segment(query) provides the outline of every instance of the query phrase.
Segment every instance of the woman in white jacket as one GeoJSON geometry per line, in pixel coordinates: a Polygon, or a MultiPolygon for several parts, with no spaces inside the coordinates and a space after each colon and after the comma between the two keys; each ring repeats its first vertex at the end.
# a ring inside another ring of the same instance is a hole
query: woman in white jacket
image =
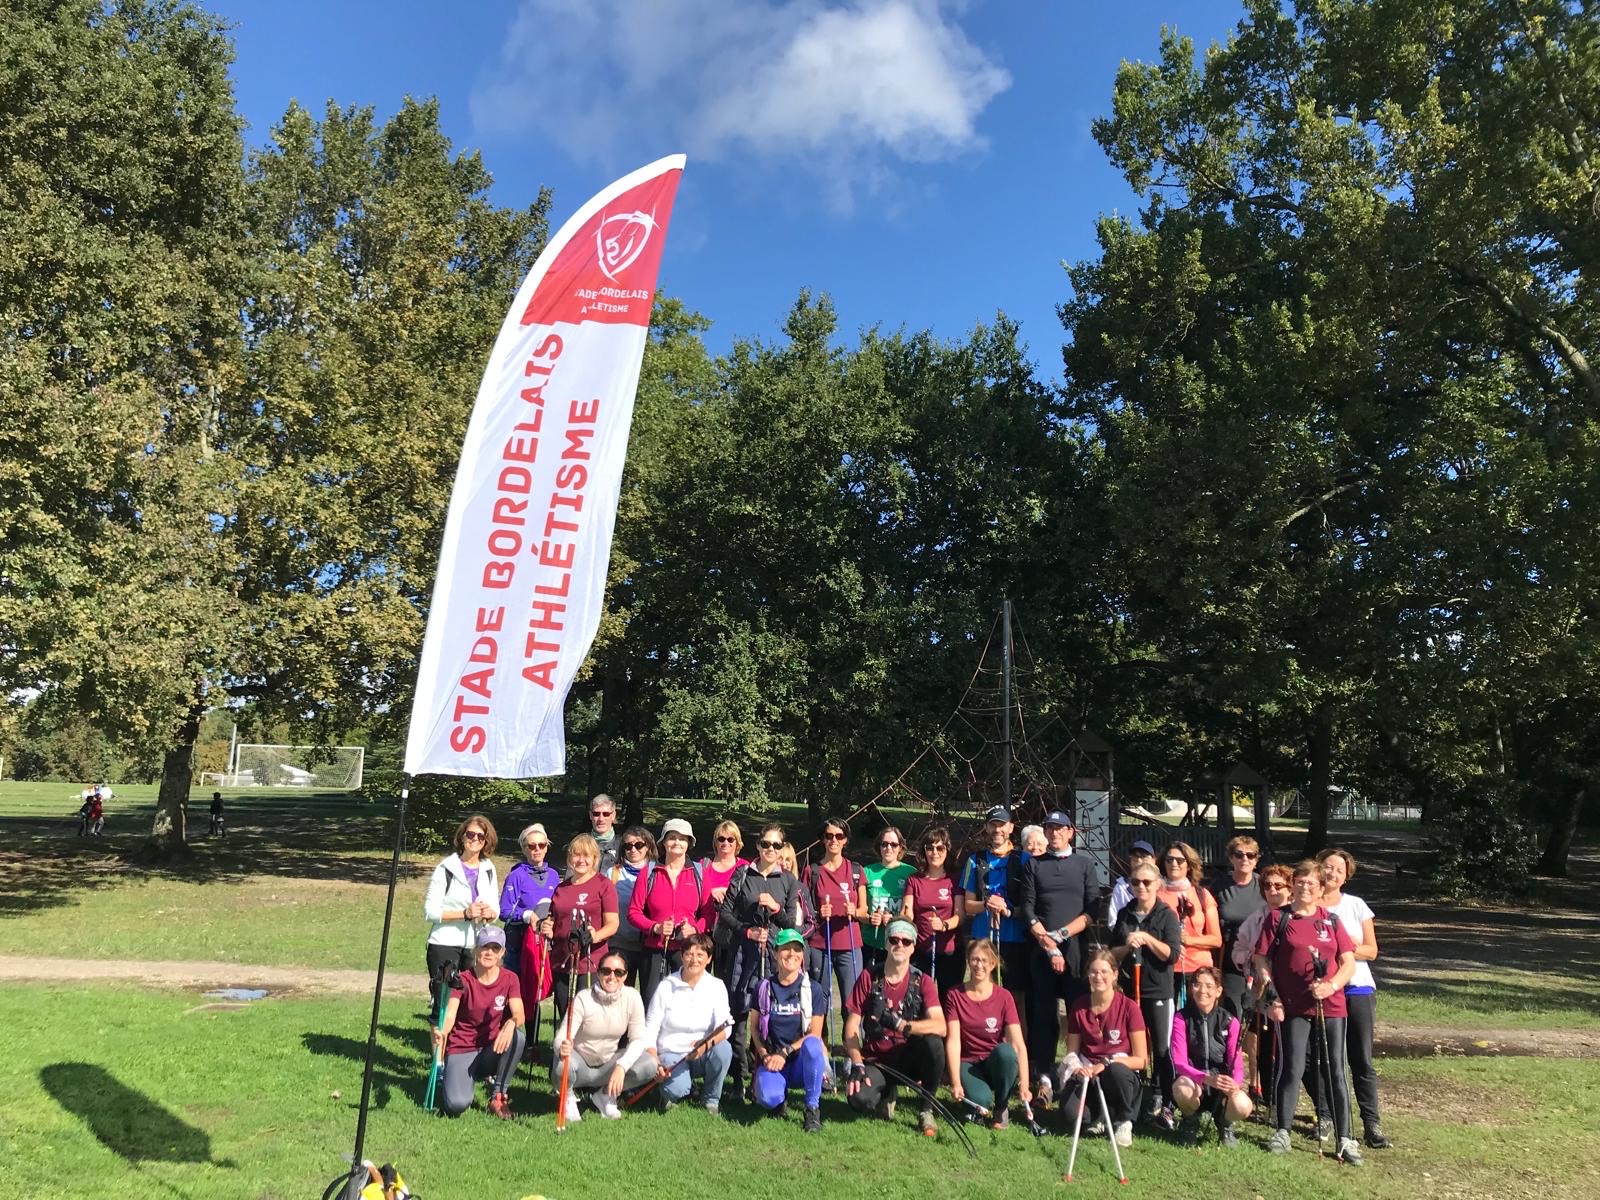
{"type": "Polygon", "coordinates": [[[497,845],[497,835],[491,822],[482,814],[472,814],[459,824],[453,838],[455,852],[441,861],[432,873],[424,902],[424,918],[432,923],[426,950],[433,1021],[437,1022],[438,1006],[447,993],[446,976],[471,969],[475,928],[498,919],[500,884],[492,855],[497,845]]]}

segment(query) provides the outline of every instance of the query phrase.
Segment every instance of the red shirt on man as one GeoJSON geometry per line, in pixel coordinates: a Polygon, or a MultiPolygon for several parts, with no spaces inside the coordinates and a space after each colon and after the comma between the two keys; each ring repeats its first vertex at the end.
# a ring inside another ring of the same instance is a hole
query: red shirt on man
{"type": "MultiPolygon", "coordinates": [[[[906,1043],[907,1037],[904,1027],[898,1031],[891,1031],[878,1024],[870,1041],[866,1039],[868,1031],[863,1029],[863,1057],[871,1058],[884,1056],[906,1043]]],[[[862,971],[846,1002],[846,1011],[860,1016],[871,1007],[873,990],[877,985],[870,971],[862,971]]],[[[909,971],[896,984],[884,979],[883,992],[887,1010],[899,1010],[906,996],[913,973],[909,971]]],[[[918,1019],[924,1018],[941,1004],[932,978],[919,971],[923,1012],[918,1019]]]]}

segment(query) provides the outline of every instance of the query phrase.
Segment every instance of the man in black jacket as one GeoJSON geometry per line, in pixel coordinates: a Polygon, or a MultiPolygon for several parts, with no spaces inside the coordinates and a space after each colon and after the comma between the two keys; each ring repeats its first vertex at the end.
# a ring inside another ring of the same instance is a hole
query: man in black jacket
{"type": "Polygon", "coordinates": [[[1070,1001],[1083,991],[1080,936],[1091,920],[1091,908],[1100,894],[1091,861],[1072,852],[1073,821],[1067,813],[1057,810],[1047,814],[1043,823],[1049,847],[1044,855],[1024,861],[1020,919],[1033,939],[1028,1032],[1028,1058],[1048,1081],[1048,1067],[1056,1061],[1060,1028],[1057,1001],[1070,1001]]]}

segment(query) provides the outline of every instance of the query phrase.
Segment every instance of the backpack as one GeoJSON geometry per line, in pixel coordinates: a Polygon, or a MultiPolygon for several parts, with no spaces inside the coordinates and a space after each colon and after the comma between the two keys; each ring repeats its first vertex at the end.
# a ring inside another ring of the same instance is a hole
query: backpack
{"type": "MultiPolygon", "coordinates": [[[[926,1014],[921,987],[923,973],[913,964],[909,969],[906,991],[898,1007],[898,1014],[904,1022],[922,1019],[926,1014]]],[[[869,1015],[864,1019],[876,1028],[880,1022],[880,1015],[887,1010],[886,981],[882,974],[874,978],[866,1010],[869,1015]]]]}
{"type": "MultiPolygon", "coordinates": [[[[769,1028],[773,981],[772,976],[762,976],[756,992],[754,1007],[758,1014],[758,1032],[763,1045],[769,1045],[769,1028]]],[[[813,1017],[812,1002],[812,991],[813,981],[803,972],[798,977],[802,1024],[802,1030],[808,1032],[813,1017]]]]}

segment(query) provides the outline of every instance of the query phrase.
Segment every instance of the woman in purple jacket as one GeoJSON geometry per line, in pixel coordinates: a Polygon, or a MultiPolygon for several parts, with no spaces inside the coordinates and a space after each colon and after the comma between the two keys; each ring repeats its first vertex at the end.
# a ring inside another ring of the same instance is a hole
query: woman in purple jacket
{"type": "Polygon", "coordinates": [[[1219,971],[1205,966],[1188,977],[1188,1001],[1172,1023],[1171,1050],[1175,1079],[1172,1090],[1175,1103],[1184,1115],[1179,1138],[1190,1143],[1197,1139],[1202,1115],[1208,1111],[1213,1117],[1222,1147],[1237,1146],[1233,1123],[1247,1120],[1252,1110],[1240,1046],[1241,1023],[1219,1004],[1223,991],[1219,971]]]}
{"type": "Polygon", "coordinates": [[[518,841],[526,860],[508,871],[500,900],[500,912],[505,922],[506,940],[505,968],[519,974],[522,949],[528,926],[544,915],[560,878],[560,873],[546,863],[549,841],[543,824],[533,823],[519,833],[518,841]]]}

